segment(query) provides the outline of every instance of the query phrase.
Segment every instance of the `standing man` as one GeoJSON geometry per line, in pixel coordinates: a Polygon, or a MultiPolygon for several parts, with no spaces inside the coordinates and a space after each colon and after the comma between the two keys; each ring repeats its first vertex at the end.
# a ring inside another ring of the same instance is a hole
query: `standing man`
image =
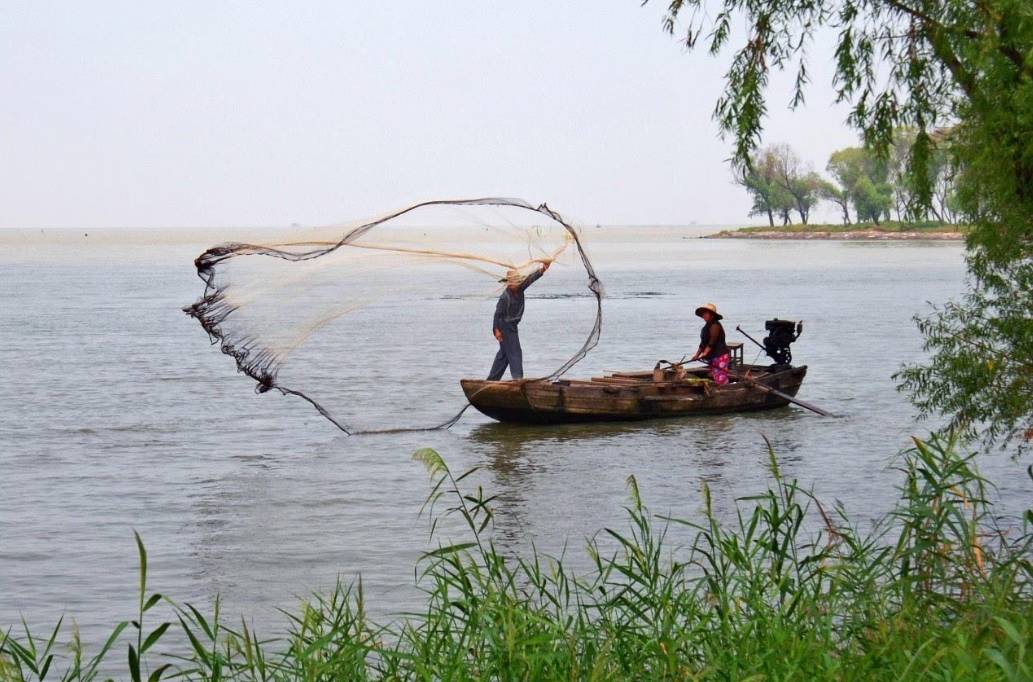
{"type": "Polygon", "coordinates": [[[506,287],[498,299],[493,321],[493,333],[500,346],[487,379],[493,381],[500,381],[508,365],[513,380],[523,379],[522,354],[518,332],[518,326],[524,311],[524,291],[548,270],[550,263],[545,261],[539,270],[524,278],[517,269],[507,270],[506,278],[499,281],[506,283],[506,287]]]}

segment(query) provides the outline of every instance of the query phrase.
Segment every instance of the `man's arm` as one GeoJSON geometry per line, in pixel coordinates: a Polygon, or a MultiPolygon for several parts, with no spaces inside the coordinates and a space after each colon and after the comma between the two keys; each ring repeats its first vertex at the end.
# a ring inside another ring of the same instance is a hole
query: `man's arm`
{"type": "Polygon", "coordinates": [[[540,269],[532,273],[524,279],[520,286],[521,291],[525,290],[536,281],[548,270],[550,263],[546,262],[542,264],[540,269]]]}
{"type": "Polygon", "coordinates": [[[502,338],[501,329],[508,307],[508,299],[507,292],[504,292],[499,298],[497,303],[493,321],[493,334],[497,340],[501,341],[502,338]]]}

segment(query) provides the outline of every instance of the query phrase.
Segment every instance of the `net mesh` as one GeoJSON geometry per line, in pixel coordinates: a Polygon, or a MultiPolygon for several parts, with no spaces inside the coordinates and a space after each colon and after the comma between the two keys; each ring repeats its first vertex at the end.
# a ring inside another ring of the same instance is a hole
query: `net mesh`
{"type": "Polygon", "coordinates": [[[276,391],[303,399],[344,433],[448,428],[470,407],[457,384],[461,376],[485,376],[497,345],[490,334],[494,301],[504,286],[500,282],[511,269],[527,275],[545,263],[557,265],[529,290],[528,315],[535,323],[520,326],[525,346],[535,348],[527,376],[553,380],[568,371],[596,345],[600,336],[602,288],[577,229],[544,204],[535,206],[518,199],[486,198],[423,202],[356,226],[314,229],[273,244],[228,243],[208,249],[194,261],[204,287],[203,296],[183,311],[197,319],[212,341],[235,360],[238,370],[257,381],[256,392],[276,391]]]}

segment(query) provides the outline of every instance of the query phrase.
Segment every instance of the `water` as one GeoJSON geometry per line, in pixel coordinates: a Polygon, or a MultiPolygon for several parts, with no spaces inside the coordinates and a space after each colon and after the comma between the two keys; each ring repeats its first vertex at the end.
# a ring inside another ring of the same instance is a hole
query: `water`
{"type": "MultiPolygon", "coordinates": [[[[345,437],[300,400],[268,394],[259,397],[180,308],[200,293],[191,258],[224,233],[3,234],[0,238],[0,355],[5,370],[0,395],[0,623],[53,623],[61,613],[76,620],[89,640],[134,611],[136,566],[132,530],[140,531],[150,551],[152,587],[179,600],[205,604],[218,592],[228,614],[244,614],[265,632],[281,630],[286,620],[275,609],[295,606],[298,596],[361,575],[372,612],[386,616],[419,604],[412,568],[420,553],[434,546],[417,512],[429,489],[427,475],[409,456],[418,446],[436,447],[456,471],[482,466],[477,482],[498,495],[496,540],[516,552],[530,544],[578,559],[584,539],[608,525],[622,525],[626,475],[634,472],[652,509],[692,517],[700,510],[699,483],[707,480],[722,514],[730,514],[736,496],[762,491],[768,479],[763,434],[772,441],[786,476],[799,478],[828,503],[838,500],[861,521],[874,519],[892,506],[898,475],[888,468],[911,434],[923,431],[889,377],[900,364],[923,357],[911,316],[960,292],[963,282],[962,250],[955,244],[715,241],[694,239],[688,230],[588,230],[594,262],[607,290],[602,344],[572,375],[608,369],[650,368],[658,357],[674,359],[693,349],[699,323],[690,311],[710,300],[729,313],[729,337],[736,323],[758,333],[769,316],[807,320],[794,354],[811,369],[800,396],[843,416],[826,420],[794,407],[765,413],[626,424],[526,428],[495,424],[472,411],[450,432],[345,437]]],[[[569,299],[530,296],[522,332],[529,371],[542,371],[561,350],[550,347],[549,332],[569,325],[569,299]]],[[[1030,487],[1022,466],[1001,455],[986,455],[981,467],[999,486],[1002,514],[1014,514],[1029,504],[1030,487]]],[[[441,387],[441,404],[399,404],[399,410],[429,416],[453,411],[457,370],[445,363],[420,365],[421,387],[441,387]]],[[[495,350],[486,334],[454,342],[485,373],[495,350]]],[[[368,356],[349,356],[349,368],[376,368],[384,362],[371,347],[368,356]]],[[[475,299],[468,302],[486,329],[494,303],[475,299]]],[[[378,384],[354,384],[359,402],[378,384]]],[[[436,320],[415,318],[411,329],[434,328],[436,320]]]]}

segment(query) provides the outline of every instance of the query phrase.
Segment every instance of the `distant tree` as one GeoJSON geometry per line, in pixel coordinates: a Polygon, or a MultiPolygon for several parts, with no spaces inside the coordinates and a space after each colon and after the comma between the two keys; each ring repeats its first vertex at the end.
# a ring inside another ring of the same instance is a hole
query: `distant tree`
{"type": "Polygon", "coordinates": [[[791,194],[784,188],[778,184],[774,195],[775,201],[775,208],[781,218],[783,227],[793,224],[792,213],[795,207],[795,201],[791,194]]]}
{"type": "Polygon", "coordinates": [[[878,225],[884,216],[889,216],[892,206],[892,192],[888,183],[876,183],[867,175],[862,175],[852,189],[851,194],[858,220],[864,222],[871,222],[878,225]]]}
{"type": "Polygon", "coordinates": [[[837,205],[842,212],[843,225],[850,225],[851,223],[849,208],[850,202],[850,196],[848,191],[825,179],[819,179],[818,194],[819,198],[828,201],[837,205]]]}
{"type": "Polygon", "coordinates": [[[811,209],[818,199],[819,177],[804,164],[796,153],[789,145],[781,144],[769,148],[774,158],[775,174],[778,183],[790,202],[793,209],[799,214],[801,222],[807,225],[811,209]]]}
{"type": "Polygon", "coordinates": [[[776,217],[780,219],[782,225],[792,224],[792,212],[798,212],[802,223],[807,224],[813,206],[819,199],[820,177],[805,166],[794,151],[786,144],[765,147],[753,156],[750,163],[736,168],[735,182],[745,188],[752,198],[751,216],[767,216],[770,226],[774,227],[776,217]]]}
{"type": "Polygon", "coordinates": [[[821,177],[814,170],[809,170],[795,181],[791,192],[796,203],[797,210],[800,214],[802,221],[806,224],[809,219],[811,210],[821,199],[820,193],[823,181],[821,177]]]}
{"type": "Polygon", "coordinates": [[[749,212],[749,216],[767,216],[770,227],[774,227],[774,210],[770,202],[767,198],[760,194],[753,194],[753,203],[749,212]]]}
{"type": "Polygon", "coordinates": [[[888,217],[893,206],[893,190],[889,180],[889,165],[868,150],[856,147],[840,149],[832,154],[826,167],[854,207],[858,221],[879,223],[884,216],[888,217]]]}
{"type": "Polygon", "coordinates": [[[861,148],[851,147],[836,151],[832,153],[826,166],[828,172],[842,189],[845,194],[849,196],[852,190],[864,172],[864,152],[861,148]]]}
{"type": "Polygon", "coordinates": [[[781,200],[777,181],[774,155],[769,148],[756,154],[749,165],[736,168],[735,182],[746,189],[752,198],[751,216],[766,216],[772,228],[775,224],[774,220],[776,214],[780,214],[781,200]]]}
{"type": "Polygon", "coordinates": [[[786,189],[782,180],[784,160],[782,158],[783,153],[778,146],[764,148],[755,154],[749,165],[737,168],[734,178],[735,182],[746,189],[752,198],[751,216],[767,216],[770,226],[775,227],[776,216],[784,226],[791,223],[791,211],[796,208],[796,198],[786,189]]]}
{"type": "Polygon", "coordinates": [[[753,198],[753,203],[749,214],[751,217],[756,216],[766,216],[771,227],[774,227],[774,215],[775,211],[770,202],[762,194],[755,194],[753,198]]]}

